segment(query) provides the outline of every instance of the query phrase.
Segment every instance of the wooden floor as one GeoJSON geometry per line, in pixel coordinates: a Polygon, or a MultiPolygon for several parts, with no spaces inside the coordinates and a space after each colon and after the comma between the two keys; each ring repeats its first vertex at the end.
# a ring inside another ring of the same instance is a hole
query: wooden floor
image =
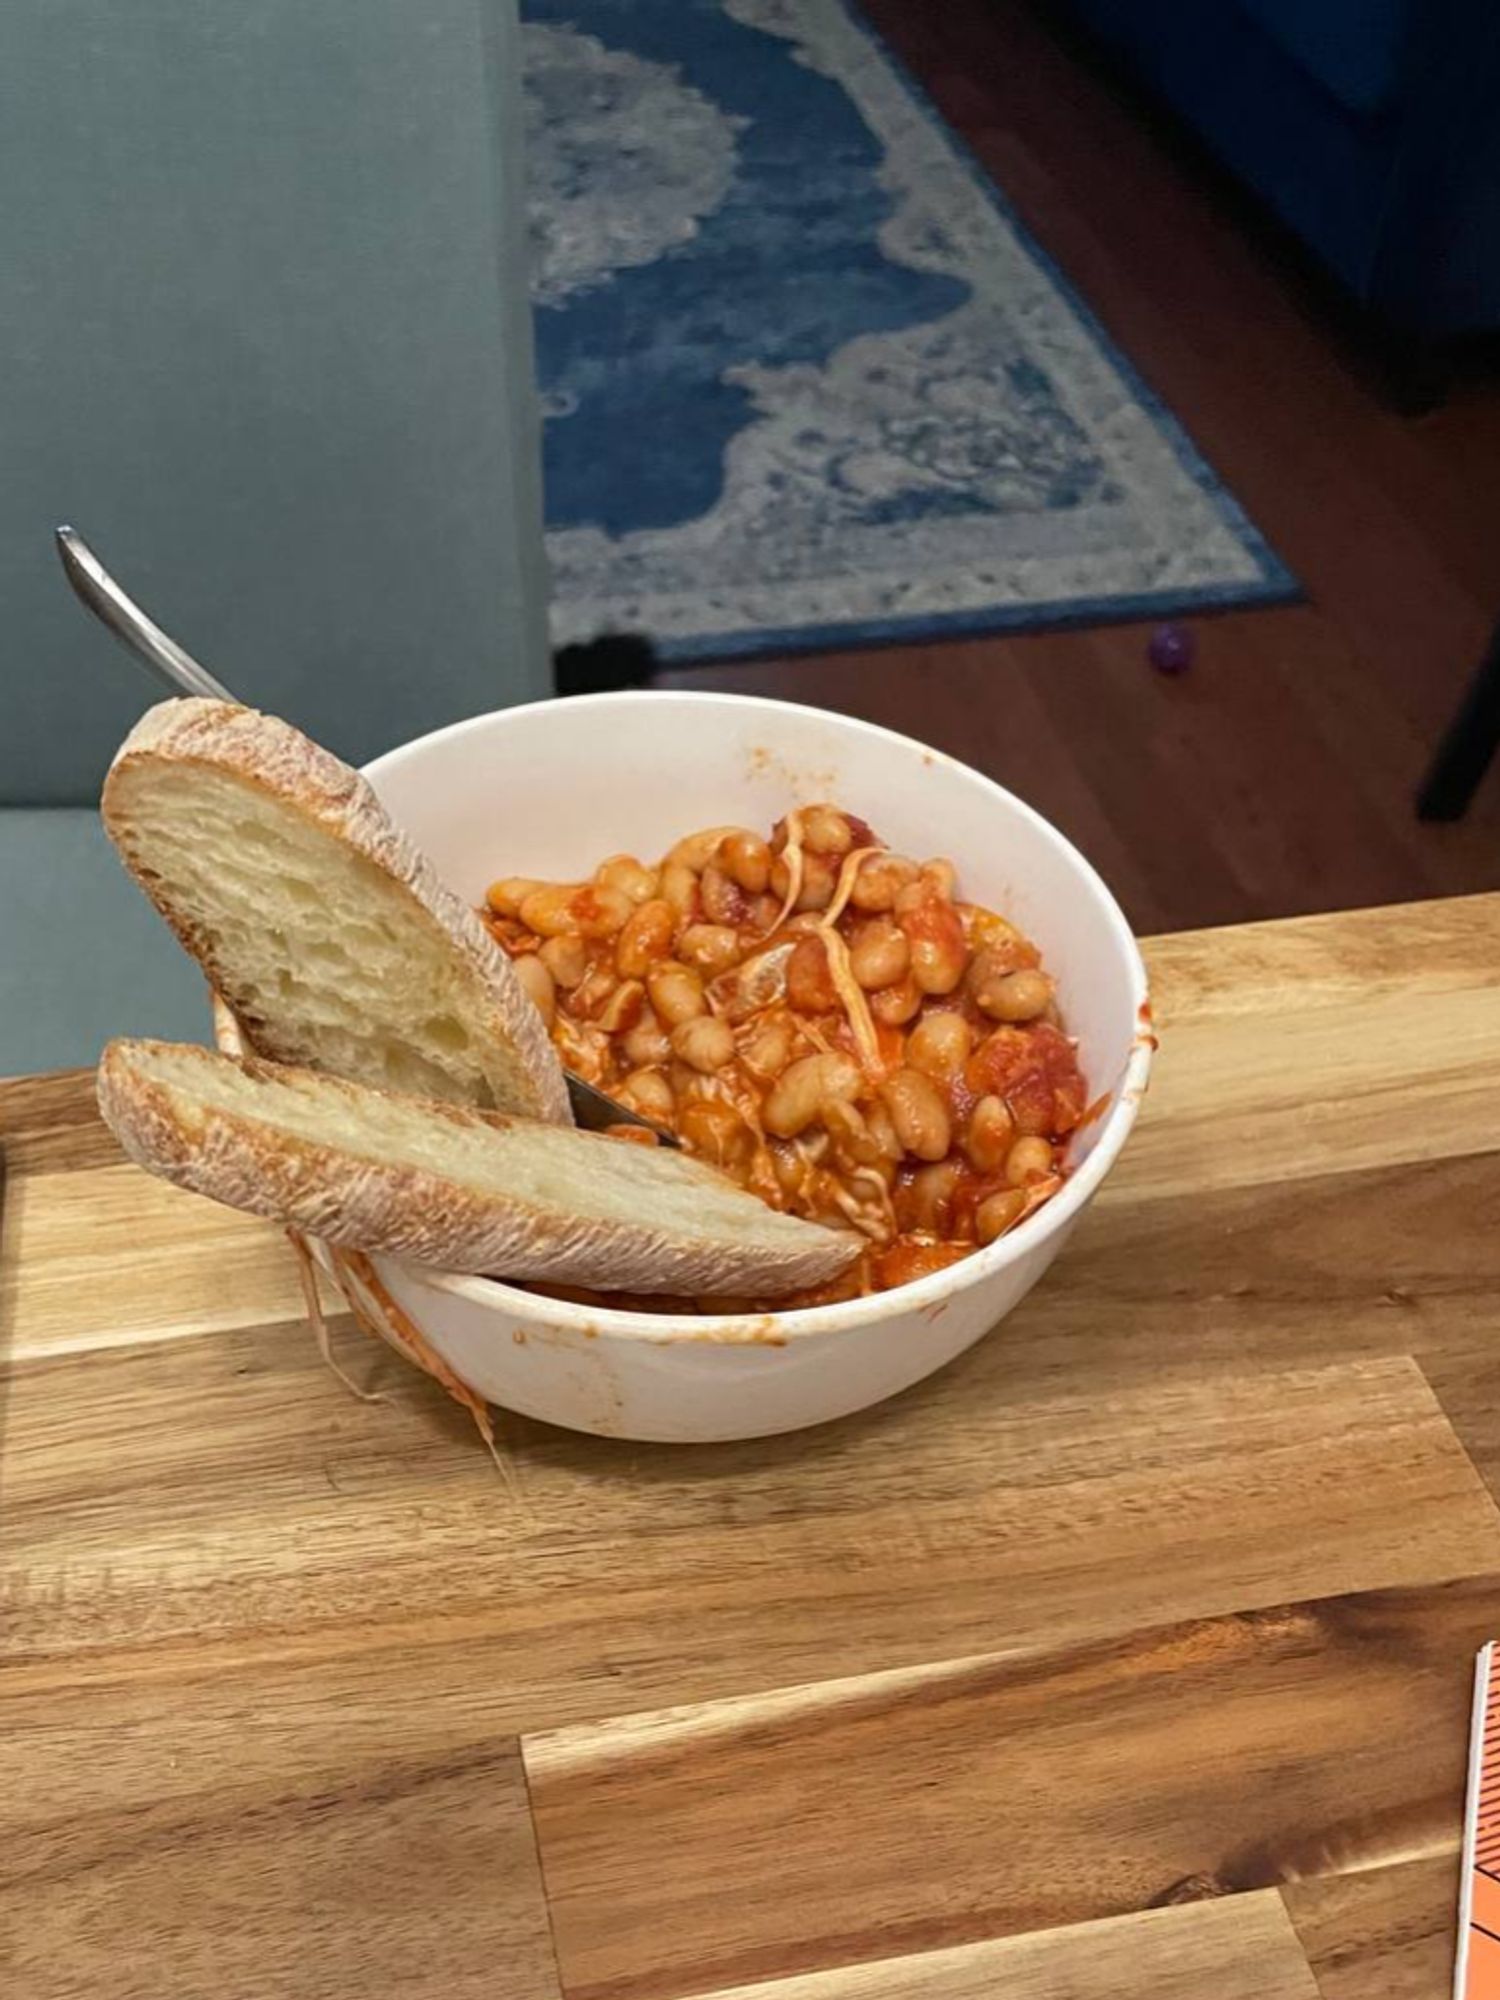
{"type": "Polygon", "coordinates": [[[1053,41],[1023,0],[865,0],[865,6],[1137,365],[1305,584],[1307,604],[1198,619],[1199,662],[1189,677],[1169,682],[1148,668],[1141,624],[672,671],[661,683],[772,693],[867,717],[920,735],[1008,782],[1081,842],[1145,932],[1500,886],[1500,772],[1460,828],[1420,827],[1411,813],[1412,790],[1500,605],[1500,385],[1477,380],[1421,419],[1399,417],[1266,230],[1254,230],[1209,172],[1149,130],[1138,106],[1053,41]]]}

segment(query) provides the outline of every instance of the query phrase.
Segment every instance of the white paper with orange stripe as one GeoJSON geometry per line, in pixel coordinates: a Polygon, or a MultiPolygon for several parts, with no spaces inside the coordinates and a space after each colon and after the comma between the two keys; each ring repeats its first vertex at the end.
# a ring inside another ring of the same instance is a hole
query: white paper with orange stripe
{"type": "Polygon", "coordinates": [[[1495,1647],[1493,1642],[1482,1649],[1477,1657],[1462,1871],[1459,1932],[1454,1991],[1455,2000],[1500,2000],[1500,1691],[1493,1674],[1495,1647]]]}

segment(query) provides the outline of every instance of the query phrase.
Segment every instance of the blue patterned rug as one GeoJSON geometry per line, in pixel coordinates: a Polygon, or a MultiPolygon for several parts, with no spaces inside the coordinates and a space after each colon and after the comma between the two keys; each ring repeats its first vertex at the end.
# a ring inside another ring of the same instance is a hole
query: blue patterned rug
{"type": "Polygon", "coordinates": [[[702,659],[1256,602],[1295,594],[1290,576],[1175,422],[1138,379],[885,48],[835,0],[524,0],[534,288],[556,641],[564,643],[619,629],[647,633],[667,658],[702,659]]]}

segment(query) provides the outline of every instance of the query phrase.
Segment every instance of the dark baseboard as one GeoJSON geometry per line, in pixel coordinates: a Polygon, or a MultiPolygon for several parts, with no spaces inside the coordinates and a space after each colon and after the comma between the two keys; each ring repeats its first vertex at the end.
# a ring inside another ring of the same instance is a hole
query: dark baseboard
{"type": "Polygon", "coordinates": [[[649,686],[660,663],[650,640],[640,634],[609,634],[593,641],[562,647],[553,657],[554,685],[559,696],[607,692],[649,686]]]}

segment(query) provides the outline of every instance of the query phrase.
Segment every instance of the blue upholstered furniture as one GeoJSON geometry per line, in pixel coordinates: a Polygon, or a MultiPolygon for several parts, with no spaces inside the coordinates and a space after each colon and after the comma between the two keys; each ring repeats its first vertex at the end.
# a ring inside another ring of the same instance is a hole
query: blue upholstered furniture
{"type": "Polygon", "coordinates": [[[53,524],[71,516],[137,598],[231,687],[298,722],[355,762],[447,720],[548,692],[538,444],[519,181],[518,36],[513,0],[260,0],[249,8],[164,0],[9,0],[0,88],[0,439],[0,605],[0,1074],[92,1061],[108,1031],[202,1031],[201,982],[115,863],[92,811],[110,752],[153,695],[150,684],[70,596],[51,545],[53,524]]]}
{"type": "Polygon", "coordinates": [[[1398,333],[1423,339],[1500,326],[1500,8],[1491,0],[1055,0],[1061,10],[1083,21],[1156,94],[1163,98],[1295,232],[1356,300],[1398,333]]]}

